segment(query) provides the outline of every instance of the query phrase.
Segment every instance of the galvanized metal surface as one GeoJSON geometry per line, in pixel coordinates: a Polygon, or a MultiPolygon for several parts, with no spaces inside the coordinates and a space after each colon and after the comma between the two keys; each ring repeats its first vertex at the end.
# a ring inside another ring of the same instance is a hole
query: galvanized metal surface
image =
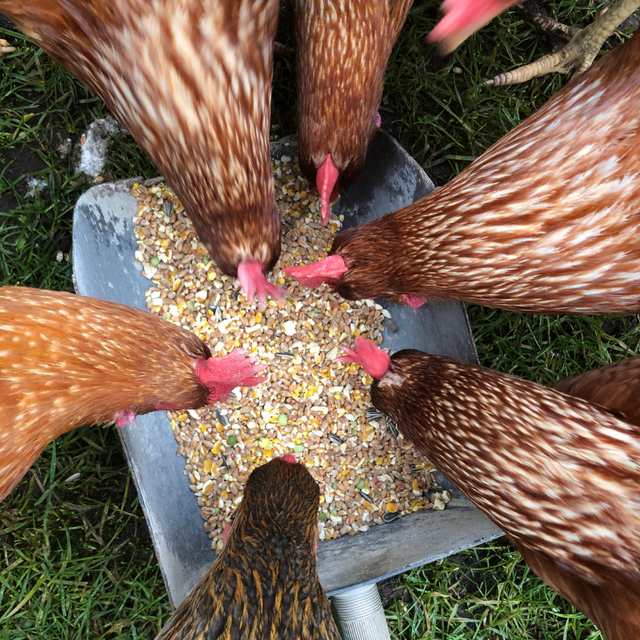
{"type": "MultiPolygon", "coordinates": [[[[140,498],[172,605],[177,607],[215,559],[198,506],[184,474],[184,460],[176,455],[176,444],[165,412],[157,412],[138,417],[135,424],[119,429],[123,445],[140,498]]],[[[451,488],[453,498],[444,512],[423,511],[357,535],[321,542],[318,549],[318,571],[325,590],[332,595],[361,584],[368,584],[499,536],[501,532],[462,495],[443,478],[440,483],[451,488]]],[[[145,309],[145,290],[150,282],[140,275],[140,265],[135,260],[136,241],[132,231],[136,202],[129,192],[135,179],[90,188],[78,201],[74,215],[73,248],[75,288],[79,294],[110,300],[145,309]]],[[[372,142],[362,178],[335,207],[336,213],[345,214],[345,226],[360,224],[411,203],[433,189],[432,183],[422,170],[390,136],[380,131],[372,142]]],[[[382,302],[390,310],[396,331],[385,330],[385,345],[395,350],[410,347],[436,354],[449,355],[469,361],[478,361],[464,306],[456,302],[428,304],[417,310],[382,302]]],[[[295,154],[295,139],[285,139],[272,146],[272,155],[295,154]]]]}
{"type": "Polygon", "coordinates": [[[344,640],[390,640],[390,636],[381,599],[376,584],[370,584],[352,589],[333,596],[332,601],[339,629],[344,640]]]}

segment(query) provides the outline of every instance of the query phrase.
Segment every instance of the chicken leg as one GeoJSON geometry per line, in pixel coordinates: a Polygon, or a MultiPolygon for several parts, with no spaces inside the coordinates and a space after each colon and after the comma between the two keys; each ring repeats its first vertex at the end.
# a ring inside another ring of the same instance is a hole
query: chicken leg
{"type": "Polygon", "coordinates": [[[624,20],[640,7],[640,0],[620,0],[589,25],[576,33],[566,46],[559,51],[549,54],[530,64],[494,77],[486,81],[487,84],[495,87],[522,83],[539,76],[555,72],[569,74],[573,69],[578,76],[589,68],[606,40],[624,20]]]}

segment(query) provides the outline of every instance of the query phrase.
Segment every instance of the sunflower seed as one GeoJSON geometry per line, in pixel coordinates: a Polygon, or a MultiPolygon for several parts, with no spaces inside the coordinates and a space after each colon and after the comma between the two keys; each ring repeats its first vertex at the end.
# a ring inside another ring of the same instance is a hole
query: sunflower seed
{"type": "Polygon", "coordinates": [[[218,420],[223,427],[225,427],[229,426],[229,421],[226,415],[222,414],[220,409],[218,406],[215,411],[218,420]]]}
{"type": "Polygon", "coordinates": [[[168,199],[164,201],[163,206],[164,213],[166,217],[170,217],[173,211],[173,201],[169,199],[168,199]]]}
{"type": "Polygon", "coordinates": [[[365,491],[361,490],[360,489],[359,493],[363,499],[364,499],[372,504],[374,503],[374,501],[372,497],[368,495],[365,491]]]}
{"type": "Polygon", "coordinates": [[[389,430],[395,439],[398,439],[399,434],[396,423],[392,420],[390,418],[386,417],[386,423],[389,430]]]}
{"type": "Polygon", "coordinates": [[[339,437],[333,433],[329,433],[328,435],[328,439],[333,443],[337,445],[341,445],[343,444],[343,440],[339,437]]]}
{"type": "Polygon", "coordinates": [[[392,513],[388,512],[385,512],[382,517],[382,520],[386,523],[390,523],[401,517],[401,516],[400,512],[396,512],[392,513]]]}
{"type": "Polygon", "coordinates": [[[276,356],[287,359],[294,359],[295,357],[295,355],[287,352],[276,352],[275,355],[276,356]]]}

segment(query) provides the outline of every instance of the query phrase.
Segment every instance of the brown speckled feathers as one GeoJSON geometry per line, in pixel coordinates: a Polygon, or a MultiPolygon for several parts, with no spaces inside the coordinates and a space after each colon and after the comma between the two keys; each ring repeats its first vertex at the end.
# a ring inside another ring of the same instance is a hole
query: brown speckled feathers
{"type": "Polygon", "coordinates": [[[256,469],[250,476],[227,541],[217,560],[165,625],[157,640],[300,640],[341,640],[331,614],[330,604],[318,580],[315,562],[319,492],[317,485],[303,464],[290,464],[278,458],[256,469]]]}
{"type": "Polygon", "coordinates": [[[400,430],[513,540],[534,569],[556,589],[597,622],[610,640],[640,636],[640,429],[584,401],[511,376],[449,358],[428,355],[411,349],[393,354],[388,371],[372,388],[373,405],[396,421],[400,430]],[[627,635],[619,635],[619,629],[626,629],[627,635]]]}
{"type": "Polygon", "coordinates": [[[184,408],[196,408],[207,404],[208,390],[199,380],[194,369],[196,361],[210,357],[210,349],[194,335],[148,313],[117,304],[63,293],[15,287],[1,287],[0,292],[0,501],[12,489],[47,444],[63,433],[84,424],[113,421],[118,412],[128,410],[141,414],[154,410],[155,405],[174,405],[184,408]]]}
{"type": "Polygon", "coordinates": [[[339,184],[343,190],[349,187],[358,177],[362,169],[368,144],[375,130],[375,117],[382,95],[384,74],[388,58],[414,0],[295,0],[299,129],[299,162],[302,170],[311,183],[315,182],[316,171],[329,153],[340,173],[339,184]]]}
{"type": "Polygon", "coordinates": [[[520,312],[588,314],[637,312],[640,307],[640,148],[640,32],[566,87],[538,111],[492,147],[451,182],[413,205],[338,235],[331,251],[344,257],[348,270],[336,286],[340,294],[349,299],[410,295],[440,299],[452,298],[520,312]]]}
{"type": "Polygon", "coordinates": [[[554,389],[570,395],[584,399],[622,416],[624,420],[640,426],[640,355],[575,376],[562,379],[554,385],[554,389]]]}
{"type": "Polygon", "coordinates": [[[228,275],[234,275],[241,260],[258,260],[269,272],[280,254],[280,220],[277,212],[270,165],[269,130],[273,44],[279,8],[278,0],[24,0],[20,2],[0,0],[0,11],[13,19],[38,45],[98,94],[148,153],[178,195],[213,259],[228,275]]]}

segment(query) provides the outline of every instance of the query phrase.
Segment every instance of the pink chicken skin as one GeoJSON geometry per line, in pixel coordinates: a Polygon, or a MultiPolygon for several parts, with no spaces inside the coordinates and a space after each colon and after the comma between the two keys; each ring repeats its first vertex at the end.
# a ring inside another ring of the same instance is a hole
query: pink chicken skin
{"type": "Polygon", "coordinates": [[[443,52],[450,53],[470,36],[502,12],[520,0],[445,0],[442,5],[442,9],[445,15],[427,37],[427,43],[440,42],[440,47],[443,52]]]}

